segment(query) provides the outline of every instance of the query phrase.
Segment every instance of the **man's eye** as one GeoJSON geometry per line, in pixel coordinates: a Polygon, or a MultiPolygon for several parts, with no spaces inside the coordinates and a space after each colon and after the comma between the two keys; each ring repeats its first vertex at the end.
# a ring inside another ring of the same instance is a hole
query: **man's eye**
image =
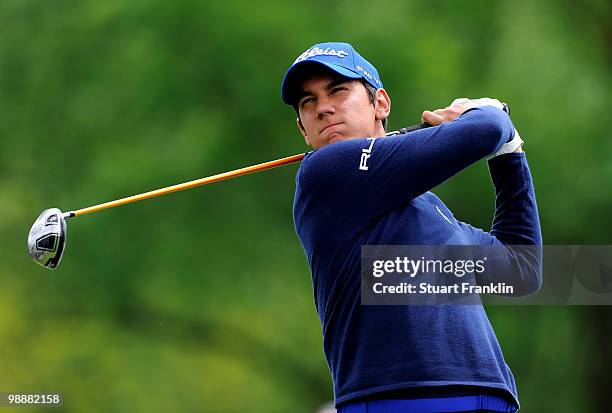
{"type": "Polygon", "coordinates": [[[312,102],[313,100],[313,98],[311,97],[307,97],[309,98],[305,98],[301,101],[300,106],[304,106],[308,103],[312,102]]]}
{"type": "Polygon", "coordinates": [[[346,87],[342,87],[338,86],[340,87],[334,87],[331,92],[333,94],[344,90],[348,90],[347,89],[346,87]]]}

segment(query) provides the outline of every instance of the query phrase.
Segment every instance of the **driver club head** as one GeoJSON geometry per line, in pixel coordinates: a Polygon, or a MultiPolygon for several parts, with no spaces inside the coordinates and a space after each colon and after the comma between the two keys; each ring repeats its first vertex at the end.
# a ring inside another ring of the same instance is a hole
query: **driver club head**
{"type": "Polygon", "coordinates": [[[65,249],[67,228],[63,213],[57,208],[51,208],[43,211],[33,224],[29,233],[28,240],[28,246],[29,254],[35,262],[44,267],[51,269],[55,269],[59,264],[62,258],[65,249]]]}

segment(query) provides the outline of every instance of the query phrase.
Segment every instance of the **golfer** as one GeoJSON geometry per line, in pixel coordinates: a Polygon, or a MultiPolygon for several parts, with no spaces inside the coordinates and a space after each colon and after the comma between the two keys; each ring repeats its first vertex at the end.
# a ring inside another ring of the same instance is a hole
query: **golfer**
{"type": "MultiPolygon", "coordinates": [[[[322,43],[305,50],[287,70],[282,85],[282,100],[296,110],[298,128],[307,144],[316,150],[307,154],[297,174],[293,215],[296,230],[305,252],[312,275],[316,308],[322,325],[324,353],[333,378],[336,407],[340,413],[413,412],[463,412],[470,411],[515,412],[519,404],[514,378],[504,359],[497,339],[482,305],[396,306],[365,306],[360,301],[360,257],[362,245],[542,245],[541,234],[532,180],[520,137],[500,102],[494,99],[457,99],[447,108],[423,112],[422,121],[434,126],[408,134],[386,137],[386,123],[391,110],[391,100],[376,69],[348,43],[322,43]],[[486,232],[456,219],[444,203],[429,191],[471,164],[486,157],[496,193],[496,207],[491,230],[486,232]]],[[[535,292],[541,285],[541,275],[539,271],[535,276],[524,280],[523,292],[535,292]]]]}

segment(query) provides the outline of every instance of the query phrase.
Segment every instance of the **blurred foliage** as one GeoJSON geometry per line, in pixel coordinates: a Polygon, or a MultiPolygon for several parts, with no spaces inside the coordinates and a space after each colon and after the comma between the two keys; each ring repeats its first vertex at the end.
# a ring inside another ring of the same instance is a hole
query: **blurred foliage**
{"type": "MultiPolygon", "coordinates": [[[[500,97],[511,104],[513,120],[524,139],[536,187],[546,244],[608,244],[611,232],[612,142],[607,114],[611,101],[612,5],[606,1],[448,1],[416,0],[271,2],[153,1],[1,0],[0,5],[0,365],[0,391],[63,391],[65,412],[97,411],[308,412],[334,396],[321,345],[321,333],[313,303],[309,271],[290,218],[296,166],[290,166],[69,221],[68,249],[61,268],[52,273],[34,265],[26,254],[26,234],[41,210],[55,205],[66,211],[307,150],[295,128],[293,112],[280,101],[280,82],[287,67],[306,47],[321,41],[348,41],[377,66],[393,101],[391,129],[419,122],[421,110],[445,106],[455,97],[500,97]]],[[[508,362],[516,376],[524,412],[602,411],[612,356],[609,308],[532,307],[493,307],[488,310],[508,362]]],[[[491,226],[494,192],[483,161],[436,189],[458,218],[483,228],[491,226]]]]}

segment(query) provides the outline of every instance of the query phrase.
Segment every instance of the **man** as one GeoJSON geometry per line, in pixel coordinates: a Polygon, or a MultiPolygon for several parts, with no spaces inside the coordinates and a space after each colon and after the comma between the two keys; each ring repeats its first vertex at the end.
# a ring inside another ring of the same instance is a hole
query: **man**
{"type": "MultiPolygon", "coordinates": [[[[315,302],[322,326],[324,351],[334,382],[335,402],[339,412],[439,412],[480,411],[513,412],[519,408],[515,383],[482,305],[407,306],[365,306],[360,303],[360,249],[362,245],[540,245],[542,241],[531,176],[520,139],[501,103],[493,99],[457,99],[447,108],[423,112],[422,120],[433,127],[394,137],[385,137],[386,121],[391,109],[391,101],[376,69],[347,43],[321,43],[310,48],[300,55],[287,71],[282,86],[282,99],[296,110],[298,127],[307,144],[317,150],[307,154],[297,175],[294,214],[295,227],[306,254],[313,279],[315,302]],[[455,219],[449,209],[429,190],[478,160],[491,155],[489,168],[496,191],[496,210],[491,231],[485,232],[455,219]],[[368,150],[365,163],[361,155],[368,150]]],[[[541,284],[540,272],[523,277],[522,293],[535,292],[541,284]]]]}

